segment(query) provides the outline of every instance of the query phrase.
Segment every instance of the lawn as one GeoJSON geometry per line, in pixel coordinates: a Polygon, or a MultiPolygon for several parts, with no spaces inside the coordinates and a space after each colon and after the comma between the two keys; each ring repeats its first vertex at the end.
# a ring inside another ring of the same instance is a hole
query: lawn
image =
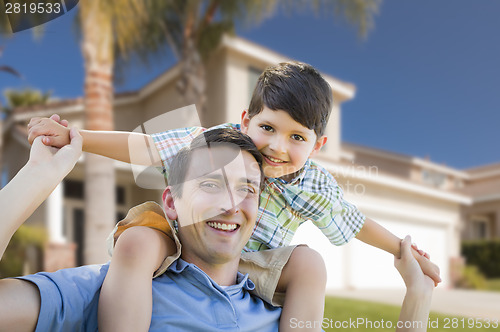
{"type": "Polygon", "coordinates": [[[492,291],[499,291],[500,293],[500,278],[495,278],[493,279],[487,279],[486,282],[486,286],[487,290],[492,291]]]}
{"type": "MultiPolygon", "coordinates": [[[[397,321],[401,307],[370,302],[332,297],[326,297],[325,313],[322,327],[326,331],[333,331],[337,330],[346,331],[378,331],[395,331],[397,321]]],[[[476,320],[440,314],[431,313],[429,323],[431,324],[427,331],[452,331],[456,332],[461,331],[500,331],[500,322],[491,321],[489,328],[485,328],[486,320],[476,320]],[[479,328],[480,323],[483,327],[479,328]]]]}

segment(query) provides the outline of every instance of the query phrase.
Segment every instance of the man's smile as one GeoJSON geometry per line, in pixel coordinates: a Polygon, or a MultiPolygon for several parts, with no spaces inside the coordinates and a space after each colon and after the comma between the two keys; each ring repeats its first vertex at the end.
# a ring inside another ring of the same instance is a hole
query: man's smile
{"type": "Polygon", "coordinates": [[[234,223],[230,223],[213,221],[208,221],[207,224],[210,227],[214,229],[223,231],[230,232],[234,231],[240,227],[240,225],[234,223]]]}

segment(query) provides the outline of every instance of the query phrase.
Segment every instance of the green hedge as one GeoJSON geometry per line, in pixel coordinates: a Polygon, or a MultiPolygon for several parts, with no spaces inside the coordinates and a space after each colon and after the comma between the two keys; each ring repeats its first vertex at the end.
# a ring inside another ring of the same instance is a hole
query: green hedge
{"type": "Polygon", "coordinates": [[[47,240],[46,230],[40,227],[32,226],[22,225],[13,236],[0,262],[0,278],[19,276],[23,274],[24,265],[27,259],[26,254],[28,247],[34,247],[40,254],[47,240]]]}
{"type": "Polygon", "coordinates": [[[479,241],[464,241],[462,244],[462,255],[465,257],[467,265],[472,265],[477,266],[484,275],[489,278],[496,278],[500,277],[500,240],[481,240],[479,241]]]}

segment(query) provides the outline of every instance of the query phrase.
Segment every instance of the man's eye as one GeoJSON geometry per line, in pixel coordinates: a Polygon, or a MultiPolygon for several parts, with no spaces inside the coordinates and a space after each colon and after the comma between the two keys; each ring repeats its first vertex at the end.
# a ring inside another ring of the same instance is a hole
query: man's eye
{"type": "Polygon", "coordinates": [[[217,183],[211,182],[202,182],[200,185],[200,187],[205,189],[208,190],[215,190],[219,189],[219,185],[217,183]]]}
{"type": "Polygon", "coordinates": [[[270,132],[274,130],[271,126],[267,125],[261,125],[261,128],[265,130],[265,131],[269,131],[270,132]]]}
{"type": "Polygon", "coordinates": [[[251,187],[242,187],[240,190],[247,193],[253,194],[257,193],[256,192],[255,188],[251,187]]]}
{"type": "Polygon", "coordinates": [[[290,137],[294,140],[301,141],[305,141],[305,139],[301,136],[297,134],[294,134],[290,137]]]}

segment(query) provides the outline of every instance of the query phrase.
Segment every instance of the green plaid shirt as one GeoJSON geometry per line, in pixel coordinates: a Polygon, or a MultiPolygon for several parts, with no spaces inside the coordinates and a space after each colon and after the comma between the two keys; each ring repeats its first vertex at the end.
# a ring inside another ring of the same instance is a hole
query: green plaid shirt
{"type": "MultiPolygon", "coordinates": [[[[280,178],[265,178],[265,187],[261,194],[261,199],[255,228],[251,237],[245,248],[248,251],[262,250],[289,245],[298,227],[307,220],[311,220],[334,245],[342,245],[350,241],[357,234],[364,224],[365,217],[355,206],[344,199],[343,191],[329,172],[311,160],[307,160],[306,164],[295,178],[288,183],[280,178]]],[[[162,172],[167,177],[170,162],[173,156],[182,148],[189,145],[193,138],[207,129],[199,127],[191,127],[172,130],[161,133],[151,135],[162,159],[162,172]]],[[[210,128],[230,128],[240,130],[240,126],[233,124],[224,124],[210,128]]]]}

